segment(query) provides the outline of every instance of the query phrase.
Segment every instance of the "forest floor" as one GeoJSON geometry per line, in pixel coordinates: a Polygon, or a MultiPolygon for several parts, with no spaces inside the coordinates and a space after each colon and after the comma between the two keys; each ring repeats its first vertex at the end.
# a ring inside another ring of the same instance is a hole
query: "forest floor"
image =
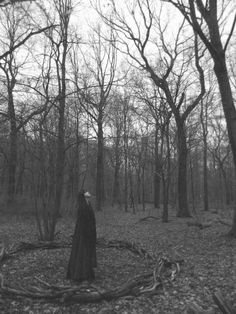
{"type": "MultiPolygon", "coordinates": [[[[125,314],[146,313],[175,314],[188,313],[188,305],[194,302],[209,314],[220,313],[212,299],[212,293],[218,290],[236,307],[236,240],[225,236],[230,227],[218,219],[230,222],[232,212],[228,211],[220,212],[200,212],[201,218],[206,227],[202,228],[187,225],[192,219],[175,218],[175,213],[171,213],[169,223],[162,223],[160,217],[160,211],[149,209],[144,212],[140,210],[135,214],[109,208],[96,214],[98,236],[110,240],[122,240],[134,242],[153,256],[158,260],[162,256],[167,256],[171,259],[184,259],[180,273],[173,282],[165,284],[151,296],[126,296],[115,300],[84,304],[60,304],[21,298],[13,299],[0,296],[0,314],[17,313],[45,314],[56,313],[91,313],[106,314],[121,313],[125,314]],[[141,219],[148,216],[153,216],[148,219],[141,219]]],[[[23,287],[38,285],[37,277],[51,284],[60,285],[67,285],[71,283],[65,278],[70,251],[70,247],[52,250],[37,250],[25,252],[20,252],[13,258],[5,260],[0,266],[0,273],[3,274],[5,285],[12,287],[23,287]]],[[[97,253],[98,263],[95,284],[106,289],[111,289],[125,283],[130,279],[152,269],[153,263],[124,249],[97,247],[97,253]]],[[[27,242],[37,242],[37,232],[35,218],[17,215],[9,215],[1,213],[0,224],[0,240],[5,242],[6,246],[17,245],[22,241],[27,242]]],[[[58,223],[58,241],[69,240],[74,231],[75,219],[64,215],[58,223]]]]}

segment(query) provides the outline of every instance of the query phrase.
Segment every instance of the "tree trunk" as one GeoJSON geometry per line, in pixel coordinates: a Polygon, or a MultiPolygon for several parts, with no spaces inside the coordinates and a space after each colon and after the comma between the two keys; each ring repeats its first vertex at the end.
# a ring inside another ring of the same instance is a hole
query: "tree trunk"
{"type": "Polygon", "coordinates": [[[128,157],[127,153],[128,154],[127,139],[125,139],[125,144],[124,142],[125,147],[124,166],[124,198],[125,212],[128,212],[128,157]]]}
{"type": "Polygon", "coordinates": [[[117,135],[115,145],[115,164],[114,175],[113,188],[112,205],[113,205],[119,201],[120,195],[120,184],[119,180],[120,164],[120,157],[119,148],[120,138],[117,133],[117,135]]]}
{"type": "Polygon", "coordinates": [[[193,163],[191,155],[189,159],[190,176],[190,180],[191,184],[190,183],[191,189],[191,193],[192,205],[192,209],[194,213],[196,212],[195,203],[195,196],[194,181],[194,175],[193,173],[194,171],[193,167],[194,169],[193,163]]]}
{"type": "Polygon", "coordinates": [[[179,123],[178,128],[178,181],[178,207],[177,216],[180,217],[190,217],[189,208],[188,209],[187,190],[187,153],[188,155],[187,149],[186,136],[183,123],[179,123]]]}
{"type": "MultiPolygon", "coordinates": [[[[67,40],[67,33],[65,33],[65,37],[63,37],[63,53],[61,63],[59,61],[56,67],[60,68],[61,76],[58,73],[58,89],[59,87],[58,100],[59,105],[58,112],[58,128],[57,149],[56,156],[55,177],[56,181],[55,182],[54,206],[50,225],[50,240],[54,240],[55,229],[57,221],[60,215],[61,203],[63,191],[64,172],[65,160],[65,116],[66,94],[66,59],[68,43],[67,40]]],[[[66,25],[63,26],[68,27],[68,25],[66,25]]]]}
{"type": "Polygon", "coordinates": [[[14,83],[9,82],[10,86],[8,88],[8,98],[9,96],[8,105],[8,111],[10,119],[10,145],[9,150],[8,171],[8,182],[7,199],[7,203],[10,204],[14,203],[15,198],[16,178],[17,156],[17,130],[15,112],[13,96],[12,90],[13,92],[14,83]]]}
{"type": "Polygon", "coordinates": [[[229,187],[228,180],[226,172],[224,168],[224,165],[221,165],[220,169],[221,169],[222,176],[224,185],[225,195],[225,204],[228,205],[230,204],[230,192],[229,187]]]}
{"type": "MultiPolygon", "coordinates": [[[[235,172],[235,179],[236,177],[236,110],[234,105],[232,91],[230,86],[228,74],[226,66],[225,59],[221,58],[220,60],[215,60],[215,64],[214,68],[218,82],[219,87],[222,101],[223,108],[226,120],[227,127],[229,139],[231,146],[234,164],[235,172]]],[[[232,227],[230,231],[230,235],[236,237],[236,203],[234,209],[234,216],[233,223],[232,227]]],[[[234,187],[235,193],[236,195],[236,187],[234,187]]]]}
{"type": "Polygon", "coordinates": [[[162,222],[167,223],[168,221],[168,189],[167,187],[168,183],[166,181],[169,179],[167,178],[163,178],[162,182],[163,186],[163,209],[162,218],[162,222]]]}
{"type": "Polygon", "coordinates": [[[97,138],[98,142],[97,159],[97,167],[96,186],[96,207],[97,211],[101,211],[102,210],[102,206],[104,199],[104,157],[103,155],[104,151],[103,146],[104,148],[103,140],[104,142],[103,135],[103,125],[102,121],[103,121],[102,115],[103,114],[99,113],[98,122],[98,129],[97,138]]]}
{"type": "Polygon", "coordinates": [[[141,204],[141,176],[140,171],[141,173],[140,165],[138,165],[138,167],[136,171],[137,177],[137,200],[138,204],[141,204]]]}
{"type": "Polygon", "coordinates": [[[145,196],[146,198],[145,191],[145,161],[143,161],[144,163],[142,166],[142,210],[145,211],[145,196]]]}
{"type": "Polygon", "coordinates": [[[205,104],[206,108],[205,109],[205,114],[204,112],[203,101],[201,104],[201,114],[200,116],[203,134],[203,202],[204,210],[208,212],[209,206],[208,187],[208,176],[207,157],[207,151],[208,147],[207,143],[208,125],[207,126],[208,118],[208,111],[207,104],[205,104]]]}
{"type": "Polygon", "coordinates": [[[161,168],[159,156],[158,144],[158,123],[156,120],[155,138],[155,162],[154,181],[154,207],[156,208],[160,208],[160,186],[161,178],[160,180],[161,172],[161,168]]]}
{"type": "Polygon", "coordinates": [[[65,118],[64,120],[65,102],[65,94],[64,96],[61,100],[59,106],[60,106],[59,111],[58,133],[57,150],[56,160],[55,177],[55,191],[54,204],[54,208],[51,219],[50,230],[50,239],[48,240],[53,240],[55,231],[56,224],[60,214],[61,204],[63,189],[64,172],[65,154],[65,146],[64,139],[65,133],[64,128],[65,118]]]}

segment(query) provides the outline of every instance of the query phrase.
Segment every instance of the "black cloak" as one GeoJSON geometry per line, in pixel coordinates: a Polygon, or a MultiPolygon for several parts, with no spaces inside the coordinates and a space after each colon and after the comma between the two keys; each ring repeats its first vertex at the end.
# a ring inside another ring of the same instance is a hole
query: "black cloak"
{"type": "Polygon", "coordinates": [[[82,192],[79,196],[79,202],[78,214],[72,243],[72,247],[68,266],[67,277],[69,279],[77,281],[89,280],[93,280],[95,277],[93,268],[97,266],[96,251],[96,222],[94,212],[90,203],[86,201],[85,197],[82,192]]]}

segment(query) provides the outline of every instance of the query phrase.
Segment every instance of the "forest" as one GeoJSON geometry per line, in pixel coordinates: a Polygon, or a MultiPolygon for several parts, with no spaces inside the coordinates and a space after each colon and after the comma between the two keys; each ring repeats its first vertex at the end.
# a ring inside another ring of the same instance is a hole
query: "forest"
{"type": "Polygon", "coordinates": [[[236,4],[234,0],[47,0],[0,0],[0,187],[0,311],[7,313],[196,313],[236,313],[235,259],[236,233],[236,109],[235,105],[236,85],[236,4]],[[98,270],[94,286],[71,287],[65,277],[78,205],[78,193],[83,190],[90,192],[97,223],[98,270]]]}

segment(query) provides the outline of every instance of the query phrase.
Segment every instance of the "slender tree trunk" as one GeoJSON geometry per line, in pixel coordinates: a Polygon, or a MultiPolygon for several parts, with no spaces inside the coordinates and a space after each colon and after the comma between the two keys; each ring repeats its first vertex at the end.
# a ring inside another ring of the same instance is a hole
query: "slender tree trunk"
{"type": "Polygon", "coordinates": [[[65,164],[65,116],[66,94],[66,59],[68,43],[66,34],[63,40],[63,54],[61,64],[56,66],[61,69],[61,76],[62,77],[58,76],[59,91],[58,100],[59,105],[58,112],[58,129],[57,148],[56,155],[55,178],[55,186],[54,203],[54,207],[50,227],[50,240],[53,240],[54,238],[55,231],[57,220],[60,216],[61,204],[63,193],[64,170],[65,164]]]}
{"type": "Polygon", "coordinates": [[[155,137],[155,158],[154,183],[154,204],[155,208],[160,208],[160,189],[161,177],[161,168],[159,155],[158,142],[158,123],[156,120],[155,137]]]}
{"type": "Polygon", "coordinates": [[[203,134],[203,202],[204,210],[207,211],[209,210],[209,205],[208,186],[208,175],[207,158],[207,154],[208,146],[207,142],[208,126],[207,124],[208,120],[208,108],[206,103],[205,106],[205,111],[204,113],[203,100],[201,103],[201,114],[200,116],[203,134]]]}
{"type": "Polygon", "coordinates": [[[169,118],[168,121],[166,125],[166,131],[164,132],[165,134],[167,151],[166,168],[166,178],[164,174],[164,169],[162,169],[162,175],[163,181],[162,179],[163,185],[163,209],[162,222],[166,223],[168,222],[169,212],[168,208],[169,206],[169,197],[170,177],[171,177],[170,170],[170,150],[169,131],[169,118]]]}
{"type": "Polygon", "coordinates": [[[58,133],[57,148],[56,160],[55,175],[55,190],[54,205],[54,209],[51,222],[50,235],[50,240],[53,240],[55,231],[56,224],[60,214],[62,196],[63,192],[64,169],[65,157],[65,146],[64,139],[65,133],[64,128],[65,120],[64,122],[65,100],[65,95],[61,100],[59,106],[60,106],[59,111],[58,133]]]}
{"type": "Polygon", "coordinates": [[[138,165],[138,168],[136,172],[137,174],[137,200],[138,204],[141,204],[141,176],[140,171],[141,173],[140,165],[138,165]]]}
{"type": "Polygon", "coordinates": [[[11,85],[8,89],[8,111],[10,118],[10,145],[9,150],[8,171],[8,181],[7,200],[8,204],[13,204],[15,199],[16,179],[17,156],[17,129],[15,111],[14,104],[13,95],[12,91],[14,86],[14,83],[9,82],[10,86],[11,85]]]}
{"type": "Polygon", "coordinates": [[[169,179],[167,178],[163,178],[162,182],[163,188],[163,209],[162,218],[162,222],[167,223],[168,221],[168,195],[167,182],[165,182],[169,179]]]}
{"type": "Polygon", "coordinates": [[[125,212],[128,212],[128,163],[127,150],[125,153],[125,157],[124,174],[124,200],[125,208],[125,212]]]}
{"type": "Polygon", "coordinates": [[[191,188],[191,192],[192,204],[192,209],[194,213],[196,212],[195,203],[195,196],[194,181],[194,171],[193,167],[194,168],[193,164],[192,157],[190,157],[189,163],[190,173],[190,179],[191,185],[190,183],[191,188]]]}
{"type": "Polygon", "coordinates": [[[222,175],[223,183],[224,183],[225,197],[225,204],[228,205],[230,204],[230,196],[229,187],[228,180],[226,172],[224,168],[224,167],[223,163],[220,167],[222,175]]]}
{"type": "Polygon", "coordinates": [[[178,125],[178,176],[178,209],[177,216],[180,217],[190,217],[189,208],[188,209],[187,190],[187,156],[188,154],[187,149],[186,136],[183,123],[182,123],[178,125]]]}
{"type": "Polygon", "coordinates": [[[119,152],[120,138],[121,137],[117,136],[115,144],[115,164],[114,175],[113,188],[112,205],[113,205],[119,201],[120,193],[120,184],[119,180],[120,164],[120,154],[119,152]]]}
{"type": "MultiPolygon", "coordinates": [[[[145,196],[146,198],[145,191],[145,163],[142,167],[142,208],[144,212],[145,210],[145,196]]],[[[143,162],[145,162],[144,160],[143,162]]]]}
{"type": "Polygon", "coordinates": [[[97,167],[96,186],[96,207],[97,211],[101,211],[102,210],[102,206],[104,199],[104,158],[103,153],[104,155],[104,150],[103,127],[103,122],[102,124],[103,119],[102,115],[100,112],[98,119],[98,131],[97,138],[98,142],[97,159],[97,167]]]}
{"type": "Polygon", "coordinates": [[[130,206],[133,210],[133,214],[137,213],[136,212],[135,204],[134,201],[133,186],[132,170],[130,162],[129,163],[129,181],[130,185],[129,183],[130,189],[130,206]]]}
{"type": "Polygon", "coordinates": [[[76,158],[75,163],[75,169],[74,180],[74,184],[72,192],[72,197],[73,195],[74,199],[77,199],[78,191],[79,193],[80,179],[80,145],[79,128],[79,115],[77,111],[76,122],[76,141],[75,158],[76,158]]]}

